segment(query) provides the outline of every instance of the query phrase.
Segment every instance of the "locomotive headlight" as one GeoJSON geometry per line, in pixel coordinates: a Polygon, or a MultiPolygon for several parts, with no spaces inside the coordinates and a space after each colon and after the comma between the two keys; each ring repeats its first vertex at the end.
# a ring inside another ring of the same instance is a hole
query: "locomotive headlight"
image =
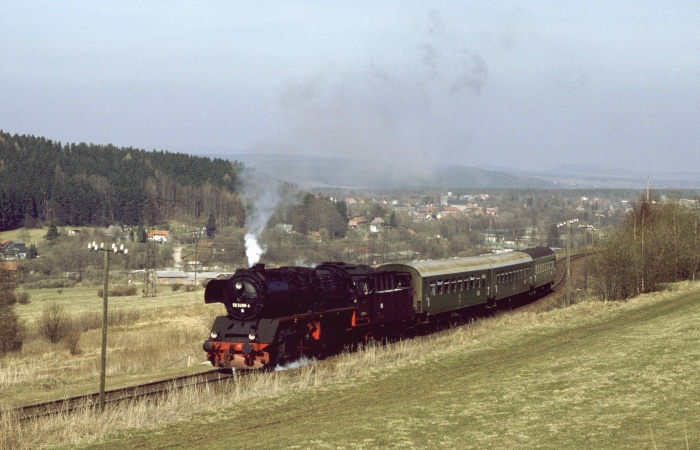
{"type": "Polygon", "coordinates": [[[250,332],[252,333],[249,333],[248,337],[250,341],[255,341],[257,337],[256,333],[254,332],[250,332]]]}
{"type": "Polygon", "coordinates": [[[243,283],[239,281],[235,284],[235,288],[238,290],[242,290],[244,286],[243,287],[243,283]]]}
{"type": "Polygon", "coordinates": [[[219,335],[218,335],[217,331],[212,331],[210,334],[211,339],[215,340],[218,339],[219,335]]]}

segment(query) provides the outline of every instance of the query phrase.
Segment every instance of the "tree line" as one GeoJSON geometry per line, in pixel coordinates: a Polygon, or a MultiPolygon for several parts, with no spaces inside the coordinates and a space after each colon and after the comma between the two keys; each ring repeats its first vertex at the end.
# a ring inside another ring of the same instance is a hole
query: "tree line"
{"type": "Polygon", "coordinates": [[[104,226],[116,223],[127,225],[156,224],[171,219],[198,219],[214,213],[221,224],[242,224],[244,220],[244,209],[239,197],[241,164],[218,158],[214,159],[164,151],[148,152],[140,149],[80,143],[65,144],[41,137],[5,133],[0,130],[0,231],[33,226],[53,221],[60,226],[104,226]]]}
{"type": "Polygon", "coordinates": [[[694,279],[700,268],[700,236],[698,236],[698,213],[676,202],[658,202],[646,197],[636,202],[621,226],[612,231],[590,258],[594,289],[603,299],[614,300],[630,298],[640,294],[657,290],[662,284],[690,279],[694,279]]]}

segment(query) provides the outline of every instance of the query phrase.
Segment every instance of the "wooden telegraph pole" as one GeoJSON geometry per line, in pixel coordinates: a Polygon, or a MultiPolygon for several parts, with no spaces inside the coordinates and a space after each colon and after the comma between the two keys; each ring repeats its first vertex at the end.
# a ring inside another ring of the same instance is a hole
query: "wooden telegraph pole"
{"type": "Polygon", "coordinates": [[[105,248],[103,242],[99,246],[94,242],[88,245],[88,250],[97,252],[100,251],[104,252],[103,296],[102,338],[101,349],[101,365],[99,399],[99,406],[100,412],[103,412],[105,407],[105,391],[106,369],[106,354],[108,311],[109,258],[110,253],[118,253],[127,254],[128,250],[122,245],[118,248],[113,243],[111,249],[105,248]]]}
{"type": "Polygon", "coordinates": [[[567,220],[566,235],[566,275],[567,279],[566,290],[566,295],[565,306],[568,307],[571,305],[571,281],[570,277],[571,251],[571,245],[570,241],[571,239],[570,226],[571,222],[567,220]]]}

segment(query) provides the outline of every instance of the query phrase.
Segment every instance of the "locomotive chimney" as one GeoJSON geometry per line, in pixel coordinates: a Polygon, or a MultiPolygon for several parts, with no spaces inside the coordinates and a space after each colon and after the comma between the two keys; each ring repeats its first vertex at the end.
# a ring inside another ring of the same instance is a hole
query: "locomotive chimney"
{"type": "Polygon", "coordinates": [[[255,264],[250,270],[261,271],[265,269],[265,264],[259,263],[257,264],[255,264]]]}

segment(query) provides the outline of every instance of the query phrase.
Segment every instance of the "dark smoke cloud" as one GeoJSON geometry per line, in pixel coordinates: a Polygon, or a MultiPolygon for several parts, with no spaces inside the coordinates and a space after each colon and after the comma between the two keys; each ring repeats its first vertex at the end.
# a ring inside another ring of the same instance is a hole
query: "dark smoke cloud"
{"type": "Polygon", "coordinates": [[[464,66],[462,75],[450,86],[450,93],[457,94],[465,88],[472,88],[476,94],[481,94],[482,89],[488,74],[488,69],[485,62],[478,53],[472,52],[468,50],[464,50],[464,66]]]}
{"type": "Polygon", "coordinates": [[[290,81],[279,93],[278,103],[287,121],[287,128],[275,142],[267,143],[268,151],[294,154],[334,156],[352,158],[368,164],[400,162],[404,169],[423,171],[444,163],[450,155],[470,153],[467,117],[473,107],[473,100],[482,93],[488,80],[488,69],[485,59],[449,32],[448,24],[437,11],[432,11],[428,16],[424,30],[424,43],[415,47],[413,60],[400,66],[391,66],[391,55],[387,55],[386,61],[369,61],[362,67],[348,68],[340,73],[319,73],[306,79],[290,81]]]}

